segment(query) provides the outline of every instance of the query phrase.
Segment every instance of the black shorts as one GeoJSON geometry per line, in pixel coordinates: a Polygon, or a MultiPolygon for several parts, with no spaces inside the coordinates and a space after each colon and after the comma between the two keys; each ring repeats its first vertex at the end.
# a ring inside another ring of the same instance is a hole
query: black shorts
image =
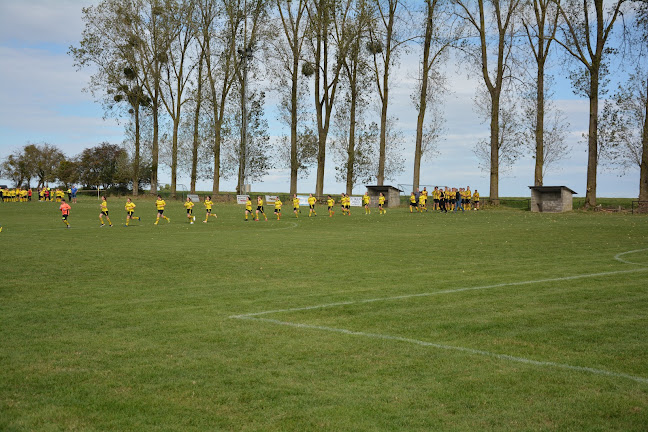
{"type": "Polygon", "coordinates": [[[108,217],[108,213],[110,212],[107,211],[102,211],[101,213],[107,217],[108,217]]]}
{"type": "Polygon", "coordinates": [[[345,209],[349,210],[350,209],[350,205],[345,205],[345,209]]]}
{"type": "Polygon", "coordinates": [[[315,208],[315,205],[313,204],[308,206],[310,207],[309,208],[312,210],[316,209],[315,208]]]}
{"type": "Polygon", "coordinates": [[[264,211],[263,206],[257,206],[257,211],[259,211],[263,213],[264,213],[264,211]]]}
{"type": "Polygon", "coordinates": [[[192,209],[187,209],[187,214],[190,215],[192,214],[192,209]]]}
{"type": "Polygon", "coordinates": [[[415,203],[410,202],[410,206],[415,207],[419,206],[417,205],[419,204],[415,203]]]}
{"type": "Polygon", "coordinates": [[[158,209],[157,211],[161,216],[163,214],[164,210],[165,209],[158,209]]]}
{"type": "Polygon", "coordinates": [[[279,214],[281,213],[281,209],[275,208],[274,211],[275,214],[279,214]]]}
{"type": "Polygon", "coordinates": [[[295,212],[299,211],[299,207],[293,207],[293,209],[295,212]]]}
{"type": "Polygon", "coordinates": [[[134,212],[133,211],[129,211],[127,212],[128,216],[132,216],[134,212]]]}
{"type": "Polygon", "coordinates": [[[249,209],[247,208],[246,207],[245,211],[251,213],[252,211],[252,210],[250,207],[249,209]]]}
{"type": "Polygon", "coordinates": [[[67,219],[69,215],[65,214],[67,215],[62,215],[62,219],[64,220],[68,220],[67,219]]]}
{"type": "Polygon", "coordinates": [[[209,215],[211,213],[211,209],[206,209],[206,211],[209,215]]]}

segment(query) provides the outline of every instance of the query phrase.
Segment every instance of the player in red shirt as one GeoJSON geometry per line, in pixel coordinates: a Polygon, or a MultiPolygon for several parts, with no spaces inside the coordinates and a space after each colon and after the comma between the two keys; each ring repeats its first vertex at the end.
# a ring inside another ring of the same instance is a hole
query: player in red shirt
{"type": "Polygon", "coordinates": [[[69,204],[68,205],[64,199],[61,199],[61,204],[59,208],[61,210],[62,214],[62,219],[64,223],[65,223],[67,228],[70,228],[70,225],[67,219],[69,215],[69,212],[71,208],[69,204]]]}

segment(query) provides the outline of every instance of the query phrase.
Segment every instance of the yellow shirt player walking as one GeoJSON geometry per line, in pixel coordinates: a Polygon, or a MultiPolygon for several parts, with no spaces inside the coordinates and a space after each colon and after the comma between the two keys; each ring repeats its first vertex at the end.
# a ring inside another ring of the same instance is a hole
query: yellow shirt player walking
{"type": "Polygon", "coordinates": [[[283,203],[281,201],[279,197],[278,196],[274,204],[275,206],[274,213],[277,217],[277,220],[280,220],[281,214],[281,208],[283,203]]]}
{"type": "Polygon", "coordinates": [[[260,213],[264,216],[266,223],[268,220],[266,214],[265,214],[263,206],[264,202],[262,197],[258,195],[257,199],[257,203],[256,216],[255,221],[259,221],[259,213],[260,213]]]}
{"type": "Polygon", "coordinates": [[[184,206],[187,211],[187,217],[190,224],[193,224],[195,220],[195,216],[192,215],[194,204],[189,197],[187,197],[184,206]]]}
{"type": "Polygon", "coordinates": [[[315,209],[315,204],[317,201],[317,199],[311,194],[310,194],[308,199],[309,209],[309,216],[310,218],[312,214],[313,215],[317,216],[315,209]]]}
{"type": "Polygon", "coordinates": [[[207,196],[204,202],[204,204],[206,211],[206,215],[205,219],[202,223],[207,223],[210,216],[218,218],[217,217],[217,215],[211,213],[212,211],[213,202],[211,200],[211,196],[207,196]]]}
{"type": "Polygon", "coordinates": [[[136,206],[135,203],[132,202],[131,198],[128,198],[126,203],[125,205],[125,209],[127,213],[126,223],[125,226],[129,226],[129,221],[134,219],[135,220],[141,220],[140,217],[133,216],[134,210],[136,206]]]}
{"type": "Polygon", "coordinates": [[[101,196],[102,201],[100,205],[101,212],[100,210],[99,218],[101,223],[100,227],[104,227],[105,225],[103,221],[103,216],[105,216],[110,227],[112,227],[113,226],[108,215],[109,215],[108,209],[107,206],[107,201],[105,196],[101,196]]]}
{"type": "Polygon", "coordinates": [[[245,221],[247,221],[249,215],[252,215],[252,204],[251,199],[248,195],[247,197],[245,211],[245,221]]]}
{"type": "Polygon", "coordinates": [[[300,201],[296,194],[294,194],[293,199],[293,210],[296,217],[297,218],[299,217],[298,214],[300,211],[299,207],[300,205],[300,201]]]}
{"type": "Polygon", "coordinates": [[[369,206],[370,202],[370,198],[367,191],[363,196],[363,204],[365,208],[365,214],[370,214],[370,208],[369,206]]]}
{"type": "Polygon", "coordinates": [[[329,217],[333,217],[334,213],[334,210],[333,210],[335,202],[331,195],[328,195],[327,203],[329,215],[329,217]]]}
{"type": "Polygon", "coordinates": [[[379,214],[386,214],[386,209],[384,209],[385,199],[385,197],[381,191],[378,201],[379,209],[379,214]]]}
{"type": "Polygon", "coordinates": [[[163,215],[165,208],[166,204],[165,202],[159,194],[155,203],[157,209],[157,213],[156,222],[153,224],[157,225],[159,221],[160,218],[166,219],[169,224],[171,220],[167,217],[163,215]]]}

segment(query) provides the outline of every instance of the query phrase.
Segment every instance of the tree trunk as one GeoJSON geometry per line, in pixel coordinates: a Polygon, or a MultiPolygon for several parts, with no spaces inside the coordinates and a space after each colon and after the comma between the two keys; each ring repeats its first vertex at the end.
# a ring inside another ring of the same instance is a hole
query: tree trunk
{"type": "Polygon", "coordinates": [[[413,180],[413,190],[419,187],[420,177],[420,168],[422,152],[423,129],[427,105],[427,97],[429,74],[429,63],[432,35],[433,13],[433,8],[429,1],[427,1],[427,21],[424,41],[423,60],[422,67],[421,86],[419,100],[419,111],[417,121],[416,138],[414,159],[413,180]]]}
{"type": "MultiPolygon", "coordinates": [[[[544,61],[538,60],[537,80],[536,121],[535,134],[536,148],[534,186],[543,186],[544,153],[544,109],[545,105],[544,90],[544,61]]],[[[542,52],[544,48],[540,42],[538,52],[542,52]]]]}
{"type": "Polygon", "coordinates": [[[132,108],[134,109],[135,135],[135,152],[133,164],[133,176],[132,180],[133,184],[132,188],[133,196],[138,196],[139,190],[139,174],[140,160],[140,129],[139,110],[140,112],[139,104],[132,108]]]}
{"type": "MultiPolygon", "coordinates": [[[[215,119],[214,132],[214,140],[213,153],[214,157],[213,178],[212,194],[216,196],[219,192],[220,168],[220,153],[221,131],[221,123],[215,119]]],[[[216,108],[213,110],[216,111],[216,108]]]]}
{"type": "Polygon", "coordinates": [[[640,169],[640,175],[639,200],[644,202],[639,204],[639,208],[641,212],[648,213],[648,80],[647,78],[646,85],[645,102],[646,100],[644,121],[642,135],[642,153],[640,169]]]}
{"type": "Polygon", "coordinates": [[[354,183],[355,148],[356,118],[357,91],[355,90],[356,82],[351,82],[351,100],[349,116],[349,130],[347,156],[348,154],[346,178],[346,193],[351,196],[354,183]]]}
{"type": "Polygon", "coordinates": [[[298,66],[299,59],[294,50],[293,51],[293,67],[292,76],[291,99],[291,138],[290,161],[291,180],[290,181],[290,194],[292,195],[297,193],[297,189],[298,169],[299,165],[297,155],[298,123],[298,114],[297,110],[298,96],[298,75],[299,71],[298,66]]]}
{"type": "Polygon", "coordinates": [[[191,186],[190,184],[191,193],[195,194],[196,190],[197,171],[198,159],[199,137],[199,128],[200,112],[202,100],[202,70],[204,54],[204,50],[200,55],[198,73],[198,79],[196,93],[197,96],[194,123],[192,154],[191,179],[191,186]]]}
{"type": "Polygon", "coordinates": [[[490,192],[489,201],[495,205],[499,205],[499,127],[499,115],[500,95],[498,91],[491,91],[491,111],[490,134],[490,145],[491,149],[490,166],[490,192]]]}
{"type": "Polygon", "coordinates": [[[377,185],[384,185],[386,152],[386,133],[387,125],[388,103],[388,81],[387,76],[388,72],[386,70],[384,80],[384,94],[381,112],[381,123],[380,138],[379,159],[377,179],[377,185]]]}
{"type": "Polygon", "coordinates": [[[587,209],[596,207],[597,170],[598,158],[598,113],[599,91],[599,69],[598,65],[592,65],[590,72],[590,92],[589,96],[590,102],[588,148],[587,180],[586,187],[585,208],[587,209]]]}
{"type": "MultiPolygon", "coordinates": [[[[158,186],[158,170],[159,148],[159,124],[158,113],[159,107],[155,101],[152,107],[153,125],[153,144],[152,144],[151,185],[150,193],[153,195],[157,194],[158,186]]],[[[156,92],[156,102],[157,100],[157,90],[156,92]]]]}
{"type": "Polygon", "coordinates": [[[178,139],[178,133],[180,117],[179,112],[175,119],[173,119],[173,126],[172,149],[171,176],[171,196],[175,198],[176,196],[177,167],[178,139]]]}

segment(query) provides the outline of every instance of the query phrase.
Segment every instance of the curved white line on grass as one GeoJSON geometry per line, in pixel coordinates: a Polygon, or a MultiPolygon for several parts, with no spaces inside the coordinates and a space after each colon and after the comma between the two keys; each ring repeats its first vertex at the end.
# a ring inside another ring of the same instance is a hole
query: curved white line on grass
{"type": "Polygon", "coordinates": [[[546,361],[542,361],[502,354],[481,350],[457,346],[447,345],[407,338],[382,334],[368,333],[344,329],[329,327],[295,323],[263,318],[258,318],[242,316],[238,318],[265,322],[303,329],[310,329],[338,333],[347,335],[402,342],[408,343],[445,350],[462,352],[467,354],[484,356],[537,366],[551,367],[612,377],[629,379],[644,384],[648,384],[648,378],[641,377],[623,373],[614,372],[606,370],[546,361]]]}
{"type": "Polygon", "coordinates": [[[550,282],[564,281],[595,277],[624,274],[648,271],[648,268],[639,268],[641,269],[624,270],[596,273],[563,277],[536,280],[515,282],[473,287],[468,287],[430,292],[378,298],[322,304],[318,305],[265,311],[231,316],[229,318],[240,318],[253,317],[270,314],[286,312],[292,312],[328,308],[332,307],[386,301],[424,297],[443,294],[449,294],[468,291],[483,290],[504,287],[525,285],[550,282]]]}
{"type": "Polygon", "coordinates": [[[477,290],[551,282],[573,280],[594,277],[634,273],[648,271],[648,266],[624,260],[620,257],[624,255],[648,250],[648,249],[641,249],[617,254],[613,258],[623,263],[645,266],[639,269],[613,271],[528,281],[524,281],[455,289],[415,294],[323,304],[311,306],[274,310],[230,316],[229,319],[239,319],[264,322],[297,328],[311,329],[372,338],[405,342],[427,347],[431,347],[439,349],[456,351],[538,366],[552,367],[569,370],[590,373],[598,375],[629,379],[644,384],[648,384],[648,378],[599,369],[546,361],[542,361],[462,347],[446,345],[402,337],[356,331],[345,329],[297,323],[264,318],[258,316],[277,313],[292,312],[328,308],[332,307],[412,298],[477,290]]]}
{"type": "Polygon", "coordinates": [[[614,256],[614,259],[624,263],[629,264],[643,266],[648,266],[648,264],[645,264],[637,263],[623,259],[621,257],[628,254],[632,254],[634,253],[648,251],[648,249],[638,249],[640,250],[636,250],[624,252],[618,254],[614,256]]]}

